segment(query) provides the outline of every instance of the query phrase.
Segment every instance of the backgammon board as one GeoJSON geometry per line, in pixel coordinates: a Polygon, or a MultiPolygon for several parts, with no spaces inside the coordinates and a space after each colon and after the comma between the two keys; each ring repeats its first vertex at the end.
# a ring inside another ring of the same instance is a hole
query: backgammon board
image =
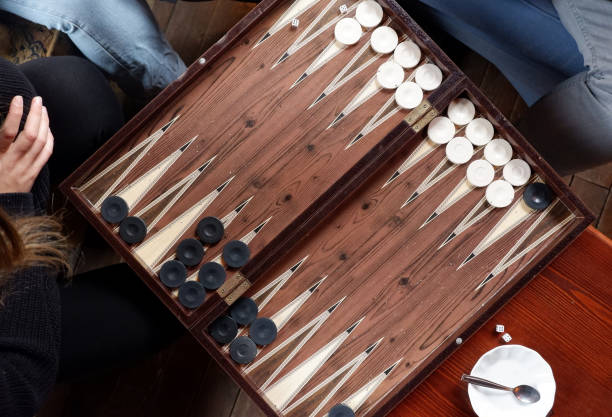
{"type": "Polygon", "coordinates": [[[382,416],[421,381],[592,221],[592,215],[521,135],[393,0],[379,0],[383,13],[378,25],[365,28],[355,44],[341,44],[335,31],[341,20],[355,17],[363,0],[264,0],[62,184],[62,188],[71,201],[218,362],[269,416],[382,416]],[[403,80],[422,93],[417,104],[406,106],[381,75],[381,65],[398,61],[397,56],[373,45],[376,26],[389,26],[397,36],[395,42],[417,44],[417,61],[403,68],[403,80]],[[501,152],[488,143],[494,135],[528,169],[525,179],[512,185],[506,161],[493,163],[501,152]],[[490,169],[490,186],[475,186],[471,162],[479,160],[490,169]],[[497,182],[508,188],[500,203],[488,193],[497,182]],[[418,73],[423,66],[436,67],[437,82],[418,73]],[[466,144],[454,148],[457,136],[470,147],[465,161],[459,161],[466,144]],[[456,139],[440,140],[442,121],[456,139]]]}

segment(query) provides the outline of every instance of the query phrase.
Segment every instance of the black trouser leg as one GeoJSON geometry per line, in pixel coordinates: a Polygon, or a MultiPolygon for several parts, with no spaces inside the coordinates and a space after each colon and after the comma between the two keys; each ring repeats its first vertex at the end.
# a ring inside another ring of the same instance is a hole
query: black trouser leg
{"type": "Polygon", "coordinates": [[[71,56],[61,56],[33,60],[18,66],[43,99],[43,104],[47,107],[50,119],[50,127],[55,139],[54,151],[49,163],[52,183],[57,184],[71,173],[120,128],[123,123],[123,117],[118,101],[103,74],[90,62],[82,58],[71,56]]]}

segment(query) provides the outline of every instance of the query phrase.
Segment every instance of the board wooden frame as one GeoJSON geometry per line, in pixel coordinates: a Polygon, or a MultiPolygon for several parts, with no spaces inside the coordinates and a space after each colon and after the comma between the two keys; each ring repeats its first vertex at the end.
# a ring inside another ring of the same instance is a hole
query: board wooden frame
{"type": "MultiPolygon", "coordinates": [[[[408,15],[394,0],[379,0],[388,15],[394,16],[395,21],[415,36],[418,43],[435,57],[437,64],[448,70],[448,89],[435,92],[433,107],[422,114],[422,122],[411,127],[406,121],[399,124],[374,148],[339,181],[328,190],[240,271],[241,276],[250,284],[254,283],[295,245],[324,219],[331,215],[365,180],[377,174],[374,168],[400,152],[407,152],[416,145],[419,130],[446,107],[452,98],[463,95],[478,103],[495,122],[497,127],[511,142],[551,187],[563,202],[576,216],[575,225],[551,250],[538,256],[526,273],[489,303],[484,313],[472,319],[467,325],[457,331],[446,345],[438,348],[435,357],[423,364],[411,380],[389,393],[385,402],[366,417],[380,417],[385,415],[404,397],[441,364],[459,345],[453,341],[457,338],[467,339],[524,286],[588,226],[595,218],[548,164],[544,161],[530,144],[408,15]]],[[[61,184],[61,189],[74,205],[94,227],[128,263],[146,284],[194,335],[211,355],[237,382],[269,417],[282,417],[241,374],[239,370],[208,334],[206,329],[210,323],[226,310],[233,300],[213,295],[213,300],[195,314],[184,315],[169,298],[167,292],[142,265],[131,257],[129,246],[117,242],[111,228],[104,224],[90,209],[89,204],[72,186],[91,173],[97,161],[107,158],[119,149],[123,142],[139,131],[190,85],[203,75],[219,56],[229,49],[273,8],[286,0],[264,0],[207,51],[180,77],[154,99],[116,134],[109,142],[61,184]]]]}

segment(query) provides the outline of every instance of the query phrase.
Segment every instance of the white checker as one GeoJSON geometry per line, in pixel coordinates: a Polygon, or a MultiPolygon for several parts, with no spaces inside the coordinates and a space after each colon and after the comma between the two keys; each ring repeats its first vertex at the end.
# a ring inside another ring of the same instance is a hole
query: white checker
{"type": "Polygon", "coordinates": [[[390,61],[381,64],[377,71],[376,78],[378,82],[383,88],[390,89],[394,89],[398,87],[403,82],[404,78],[404,70],[400,65],[390,61]]]}
{"type": "Polygon", "coordinates": [[[297,28],[299,25],[299,19],[295,18],[293,20],[292,18],[291,25],[293,28],[297,28]]]}
{"type": "Polygon", "coordinates": [[[421,66],[416,70],[415,75],[415,81],[422,89],[427,91],[431,91],[439,87],[442,81],[443,77],[442,71],[434,64],[429,63],[421,66]]]}
{"type": "Polygon", "coordinates": [[[499,138],[491,140],[485,147],[484,152],[485,158],[492,164],[496,166],[503,166],[511,160],[513,152],[512,148],[509,142],[504,139],[499,138]]]}
{"type": "Polygon", "coordinates": [[[371,0],[366,0],[358,5],[355,16],[356,20],[365,28],[372,28],[378,26],[381,22],[383,18],[383,10],[381,6],[375,1],[371,0]]]}
{"type": "Polygon", "coordinates": [[[447,143],[446,148],[446,155],[448,159],[452,162],[456,164],[461,164],[465,163],[469,161],[473,155],[473,145],[467,138],[459,136],[452,139],[447,143]]]}
{"type": "Polygon", "coordinates": [[[446,144],[454,137],[456,130],[455,126],[449,118],[442,116],[438,116],[429,123],[427,133],[429,138],[434,142],[438,144],[446,144]]]}
{"type": "Polygon", "coordinates": [[[470,100],[463,98],[455,99],[448,105],[447,114],[450,120],[454,123],[458,125],[465,125],[469,123],[474,118],[475,112],[475,108],[473,104],[470,100]]]}
{"type": "Polygon", "coordinates": [[[510,183],[504,180],[497,180],[489,184],[486,190],[486,199],[491,206],[501,208],[506,207],[511,204],[514,198],[514,189],[510,183]]]}
{"type": "Polygon", "coordinates": [[[394,61],[400,65],[405,68],[412,68],[417,65],[420,61],[421,57],[421,51],[417,44],[410,40],[406,40],[398,44],[394,52],[394,61]]]}
{"type": "Polygon", "coordinates": [[[483,118],[476,118],[469,122],[466,128],[465,136],[476,146],[481,146],[485,145],[491,141],[493,137],[494,133],[494,129],[492,124],[487,119],[483,118]]]}
{"type": "Polygon", "coordinates": [[[528,163],[521,159],[513,159],[506,164],[503,169],[503,178],[514,186],[518,187],[526,184],[531,176],[531,169],[528,163]]]}
{"type": "Polygon", "coordinates": [[[346,45],[352,45],[358,42],[361,37],[362,33],[361,26],[358,21],[353,18],[344,18],[337,22],[334,31],[335,39],[340,43],[346,45]]]}
{"type": "Polygon", "coordinates": [[[413,109],[417,107],[421,102],[423,98],[423,92],[421,88],[415,83],[410,81],[406,81],[401,84],[397,89],[395,93],[395,100],[399,107],[406,109],[413,109]]]}
{"type": "Polygon", "coordinates": [[[507,343],[509,343],[512,339],[512,338],[509,333],[504,333],[502,336],[502,340],[507,343]]]}
{"type": "Polygon", "coordinates": [[[398,36],[395,30],[388,26],[382,26],[377,28],[372,32],[371,37],[371,46],[374,51],[380,54],[387,54],[393,52],[398,44],[398,36]]]}
{"type": "Polygon", "coordinates": [[[495,328],[496,332],[499,333],[504,333],[505,329],[505,326],[501,324],[497,324],[495,328]]]}
{"type": "Polygon", "coordinates": [[[476,187],[484,187],[489,185],[493,181],[495,173],[494,168],[488,161],[481,159],[474,161],[470,163],[467,169],[467,179],[469,183],[476,187]]]}
{"type": "Polygon", "coordinates": [[[343,14],[347,13],[348,12],[348,8],[346,4],[342,4],[339,8],[340,13],[343,14]]]}

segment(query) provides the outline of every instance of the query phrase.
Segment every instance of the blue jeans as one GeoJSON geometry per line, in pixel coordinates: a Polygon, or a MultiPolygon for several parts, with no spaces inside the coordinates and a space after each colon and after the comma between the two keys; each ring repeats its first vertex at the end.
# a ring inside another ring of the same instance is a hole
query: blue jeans
{"type": "Polygon", "coordinates": [[[405,0],[401,3],[417,21],[442,29],[496,65],[514,86],[530,107],[519,125],[521,131],[560,174],[565,175],[612,161],[612,0],[420,0],[420,3],[405,0]]]}
{"type": "Polygon", "coordinates": [[[144,0],[0,0],[0,9],[45,26],[65,32],[86,57],[115,78],[122,88],[132,94],[153,94],[168,85],[186,70],[185,64],[168,43],[164,36],[160,31],[148,6],[144,0]]]}

